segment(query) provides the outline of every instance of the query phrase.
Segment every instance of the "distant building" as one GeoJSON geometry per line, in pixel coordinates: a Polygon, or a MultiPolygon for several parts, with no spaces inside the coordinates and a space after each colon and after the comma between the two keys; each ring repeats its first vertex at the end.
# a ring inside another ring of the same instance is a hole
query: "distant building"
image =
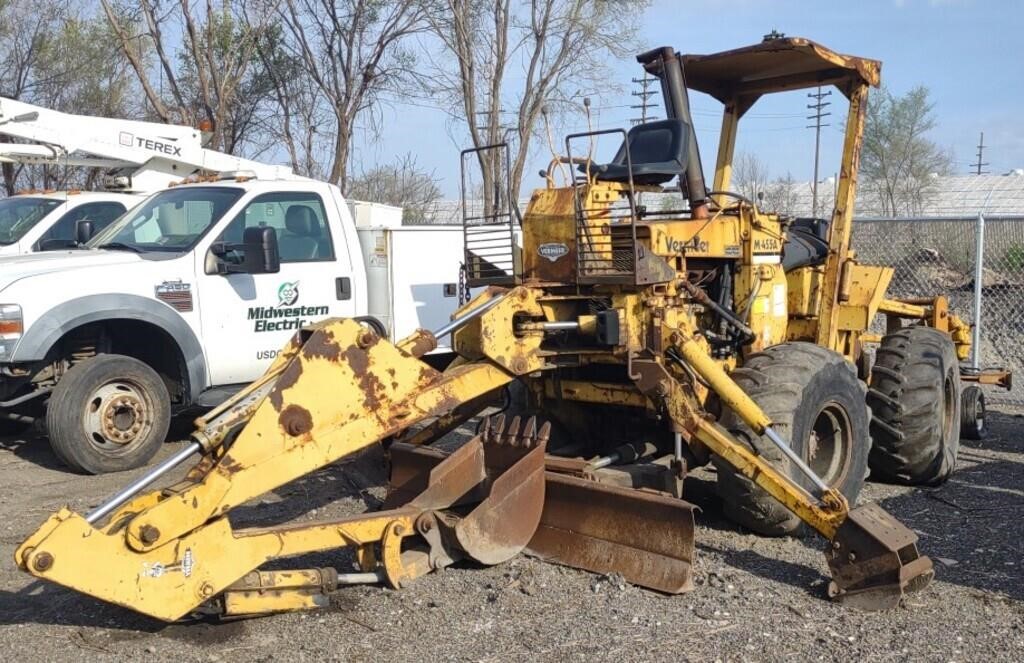
{"type": "MultiPolygon", "coordinates": [[[[994,215],[1003,214],[1024,215],[1024,169],[1016,169],[1004,175],[972,175],[934,176],[928,189],[922,197],[923,203],[915,214],[902,216],[930,216],[953,217],[974,216],[981,212],[994,215]]],[[[781,211],[795,217],[810,217],[812,213],[812,184],[808,182],[796,182],[789,185],[791,190],[780,197],[777,192],[770,198],[786,200],[791,209],[781,211]]],[[[425,222],[433,224],[461,224],[461,209],[459,200],[444,200],[435,204],[435,209],[425,222]]],[[[881,216],[883,207],[866,186],[859,185],[854,216],[863,218],[881,216]]],[[[819,216],[828,216],[831,211],[835,193],[834,177],[819,183],[819,216]]],[[[524,197],[519,204],[520,211],[525,212],[529,199],[524,197]]],[[[786,186],[778,182],[771,182],[766,187],[786,186]]],[[[670,201],[671,207],[679,204],[674,201],[670,201]]]]}

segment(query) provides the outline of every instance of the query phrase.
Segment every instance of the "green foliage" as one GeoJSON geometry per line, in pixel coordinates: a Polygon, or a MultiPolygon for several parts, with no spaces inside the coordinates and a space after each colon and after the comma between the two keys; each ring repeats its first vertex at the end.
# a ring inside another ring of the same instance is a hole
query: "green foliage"
{"type": "Polygon", "coordinates": [[[1017,243],[1013,243],[1005,252],[1003,262],[1011,271],[1024,271],[1024,245],[1017,243]]]}

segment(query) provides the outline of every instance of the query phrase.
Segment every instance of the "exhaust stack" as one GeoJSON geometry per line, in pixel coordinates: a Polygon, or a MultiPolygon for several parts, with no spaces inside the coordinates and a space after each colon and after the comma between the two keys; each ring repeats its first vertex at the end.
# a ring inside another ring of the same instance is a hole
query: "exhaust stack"
{"type": "Polygon", "coordinates": [[[682,65],[674,49],[670,47],[662,47],[637,55],[637,61],[642,64],[647,72],[659,78],[663,95],[667,118],[683,120],[689,127],[689,133],[685,190],[694,218],[704,218],[708,216],[707,201],[708,197],[689,102],[682,65]]]}

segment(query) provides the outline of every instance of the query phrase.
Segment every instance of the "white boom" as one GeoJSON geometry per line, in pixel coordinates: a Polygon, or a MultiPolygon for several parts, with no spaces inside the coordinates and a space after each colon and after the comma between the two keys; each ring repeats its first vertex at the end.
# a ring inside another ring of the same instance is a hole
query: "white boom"
{"type": "Polygon", "coordinates": [[[68,114],[5,98],[0,97],[0,134],[33,143],[0,142],[0,162],[96,167],[109,169],[106,187],[126,191],[147,192],[165,188],[171,183],[197,173],[220,174],[247,170],[260,179],[301,180],[289,167],[269,165],[204,148],[201,130],[184,126],[68,114]]]}

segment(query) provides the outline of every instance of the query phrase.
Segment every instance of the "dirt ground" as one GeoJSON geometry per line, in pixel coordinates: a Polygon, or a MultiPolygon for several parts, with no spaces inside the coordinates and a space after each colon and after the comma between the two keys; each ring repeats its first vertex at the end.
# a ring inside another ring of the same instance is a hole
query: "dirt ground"
{"type": "MultiPolygon", "coordinates": [[[[130,475],[87,477],[67,473],[51,455],[44,440],[0,439],[0,656],[8,661],[113,660],[233,661],[238,660],[440,660],[508,661],[525,660],[673,660],[677,661],[874,660],[964,661],[1024,660],[1024,419],[1008,411],[991,414],[992,435],[983,442],[964,442],[956,476],[940,489],[912,489],[869,483],[860,499],[878,502],[921,535],[921,548],[936,561],[937,580],[925,591],[912,596],[902,608],[884,613],[860,613],[826,600],[827,575],[820,539],[765,539],[739,531],[721,516],[710,473],[689,478],[690,499],[699,505],[695,592],[669,597],[606,578],[522,557],[492,569],[463,565],[427,577],[401,592],[366,586],[344,588],[333,595],[330,610],[230,622],[200,622],[166,625],[32,579],[16,570],[11,559],[17,544],[54,510],[64,503],[83,513],[128,482],[130,475]]],[[[235,523],[321,518],[379,506],[384,475],[380,451],[315,473],[233,513],[235,523]]],[[[301,559],[295,566],[332,565],[344,569],[348,560],[336,554],[301,559]]]]}

